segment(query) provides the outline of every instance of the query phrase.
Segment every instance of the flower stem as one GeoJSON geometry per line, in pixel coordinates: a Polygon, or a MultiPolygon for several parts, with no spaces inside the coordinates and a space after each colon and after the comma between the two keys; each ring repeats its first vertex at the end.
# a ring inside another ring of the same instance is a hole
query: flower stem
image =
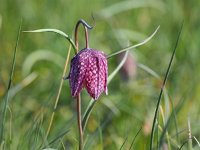
{"type": "MultiPolygon", "coordinates": [[[[83,150],[83,130],[82,126],[81,111],[81,99],[80,92],[77,97],[77,120],[79,132],[79,150],[83,150]]],[[[76,54],[78,54],[79,45],[78,44],[78,28],[81,23],[84,27],[85,35],[85,44],[87,45],[85,45],[87,49],[89,47],[88,36],[88,30],[86,29],[92,29],[92,27],[87,24],[84,20],[80,19],[77,23],[75,29],[75,42],[76,50],[76,54]]]]}
{"type": "Polygon", "coordinates": [[[77,54],[78,52],[78,28],[81,23],[84,27],[85,35],[85,45],[86,43],[85,48],[89,48],[88,35],[88,30],[86,29],[91,29],[94,27],[89,26],[84,20],[80,19],[77,23],[75,29],[75,46],[76,44],[77,54]]]}
{"type": "Polygon", "coordinates": [[[82,121],[81,116],[81,98],[80,94],[78,94],[77,99],[77,120],[79,132],[79,150],[83,150],[83,134],[82,123],[81,119],[82,121]]]}

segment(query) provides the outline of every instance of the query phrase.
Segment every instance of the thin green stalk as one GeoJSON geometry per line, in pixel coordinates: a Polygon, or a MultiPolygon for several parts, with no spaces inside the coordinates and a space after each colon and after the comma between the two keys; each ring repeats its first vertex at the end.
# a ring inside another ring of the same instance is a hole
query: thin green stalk
{"type": "MultiPolygon", "coordinates": [[[[163,132],[166,132],[167,142],[168,146],[168,150],[171,150],[171,148],[169,136],[167,129],[168,128],[164,128],[163,132]]],[[[164,125],[166,125],[166,123],[163,109],[161,105],[160,106],[160,112],[162,119],[164,125]]],[[[158,142],[158,148],[157,146],[158,150],[162,144],[160,144],[161,142],[159,144],[159,139],[158,137],[157,144],[158,142]]],[[[161,136],[163,135],[162,133],[161,136]]],[[[158,115],[159,115],[159,114],[158,113],[158,115]]],[[[159,119],[158,118],[158,120],[159,120],[159,119]]]]}
{"type": "MultiPolygon", "coordinates": [[[[58,91],[54,105],[54,110],[51,116],[47,131],[46,135],[46,139],[47,138],[50,132],[53,122],[55,114],[55,109],[56,111],[57,106],[60,96],[64,80],[63,79],[63,78],[61,78],[59,89],[58,91]]],[[[65,76],[68,64],[71,51],[71,45],[70,45],[66,61],[63,72],[62,77],[63,77],[65,76]]]]}
{"type": "Polygon", "coordinates": [[[171,58],[169,62],[169,63],[164,79],[160,92],[157,103],[155,112],[153,122],[151,133],[150,142],[150,150],[154,149],[153,148],[153,145],[154,133],[156,121],[157,117],[160,104],[162,96],[163,90],[165,86],[169,73],[173,60],[178,44],[182,29],[183,25],[183,22],[180,29],[180,30],[178,34],[178,35],[175,45],[171,58]]]}
{"type": "Polygon", "coordinates": [[[131,150],[134,142],[136,138],[139,134],[142,129],[142,127],[141,127],[136,134],[133,139],[130,147],[129,150],[131,150]]]}
{"type": "Polygon", "coordinates": [[[129,137],[126,137],[120,148],[120,150],[122,150],[122,149],[126,142],[128,138],[129,137]]]}
{"type": "Polygon", "coordinates": [[[188,117],[188,150],[193,150],[192,145],[192,136],[191,132],[190,119],[188,117]]]}
{"type": "Polygon", "coordinates": [[[82,124],[81,119],[82,121],[81,116],[81,98],[80,94],[78,94],[77,99],[77,109],[76,107],[77,111],[77,120],[79,132],[79,150],[83,150],[83,131],[82,124]]]}
{"type": "Polygon", "coordinates": [[[10,73],[10,77],[9,78],[7,90],[4,102],[2,113],[2,115],[0,119],[3,119],[0,122],[0,145],[3,141],[4,135],[4,126],[6,118],[6,116],[8,105],[9,97],[9,93],[11,86],[14,72],[16,60],[17,49],[19,41],[21,30],[22,24],[22,20],[21,23],[19,27],[17,38],[15,47],[12,61],[12,65],[10,73]]]}

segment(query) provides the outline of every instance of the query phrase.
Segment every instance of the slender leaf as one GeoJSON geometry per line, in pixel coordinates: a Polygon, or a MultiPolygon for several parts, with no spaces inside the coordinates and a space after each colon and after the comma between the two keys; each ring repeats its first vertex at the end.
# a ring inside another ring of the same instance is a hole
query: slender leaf
{"type": "Polygon", "coordinates": [[[194,135],[193,137],[194,139],[198,145],[199,149],[200,147],[200,143],[194,135]]]}
{"type": "Polygon", "coordinates": [[[136,138],[139,134],[142,128],[142,126],[138,131],[134,137],[130,147],[129,150],[131,150],[131,149],[136,138]]]}
{"type": "MultiPolygon", "coordinates": [[[[176,137],[177,135],[178,136],[178,133],[177,124],[175,115],[178,113],[179,113],[180,110],[183,105],[186,101],[187,100],[183,95],[184,99],[180,101],[179,102],[176,106],[174,109],[173,107],[173,109],[170,116],[169,117],[163,129],[162,133],[160,137],[160,141],[159,144],[161,147],[163,140],[163,139],[168,127],[169,126],[172,119],[174,116],[176,131],[176,137]]],[[[178,142],[179,141],[178,137],[176,138],[178,142]]],[[[172,104],[173,106],[173,103],[172,104]]]]}
{"type": "Polygon", "coordinates": [[[66,135],[70,130],[68,130],[60,134],[55,138],[49,142],[49,145],[53,144],[55,142],[59,139],[66,135]]]}
{"type": "Polygon", "coordinates": [[[14,52],[13,54],[12,65],[10,73],[10,77],[9,78],[7,90],[5,98],[3,107],[2,112],[2,116],[0,116],[0,119],[2,119],[0,122],[0,143],[2,143],[4,135],[4,126],[6,118],[6,114],[8,106],[9,96],[9,94],[12,82],[14,72],[16,60],[17,50],[18,45],[21,31],[22,24],[22,20],[18,30],[18,33],[16,42],[14,52]]]}
{"type": "Polygon", "coordinates": [[[122,150],[122,149],[126,142],[128,138],[129,137],[126,137],[120,148],[120,150],[122,150]]]}
{"type": "Polygon", "coordinates": [[[132,46],[129,46],[119,51],[108,55],[107,58],[108,59],[114,56],[129,50],[140,46],[145,44],[146,43],[151,40],[158,31],[160,27],[159,25],[154,32],[147,38],[143,41],[139,43],[132,46]]]}
{"type": "Polygon", "coordinates": [[[192,135],[191,131],[190,118],[188,118],[188,150],[193,150],[192,145],[192,135]]]}
{"type": "Polygon", "coordinates": [[[10,98],[8,99],[12,100],[13,97],[20,91],[33,82],[38,76],[38,74],[34,72],[33,72],[26,77],[19,83],[12,88],[10,90],[10,98]]]}
{"type": "Polygon", "coordinates": [[[101,17],[108,18],[109,18],[124,11],[127,11],[133,9],[146,7],[150,7],[158,9],[163,12],[164,10],[164,4],[162,2],[156,1],[148,1],[144,0],[136,1],[131,0],[127,0],[125,1],[121,1],[117,3],[107,7],[107,8],[102,9],[98,15],[101,17]]]}
{"type": "Polygon", "coordinates": [[[35,63],[36,65],[36,62],[43,60],[47,60],[52,62],[56,64],[57,65],[62,68],[65,61],[62,56],[61,56],[54,52],[48,50],[42,49],[38,50],[37,50],[33,52],[29,55],[28,55],[23,64],[22,68],[22,72],[24,76],[26,76],[31,73],[31,70],[34,65],[35,63]]]}
{"type": "Polygon", "coordinates": [[[72,46],[74,50],[74,51],[76,55],[76,47],[73,41],[67,34],[62,31],[57,29],[52,29],[49,28],[45,29],[41,29],[26,31],[22,31],[25,32],[39,33],[42,32],[52,32],[60,35],[67,39],[72,46]]]}
{"type": "Polygon", "coordinates": [[[150,142],[150,150],[154,149],[153,148],[153,143],[154,133],[156,121],[158,113],[158,111],[160,104],[162,96],[163,90],[167,81],[167,80],[169,73],[173,60],[178,44],[182,29],[183,25],[183,22],[180,29],[180,30],[178,34],[178,35],[175,45],[172,55],[170,59],[169,63],[164,79],[160,92],[157,103],[155,112],[153,122],[151,133],[150,142]]]}

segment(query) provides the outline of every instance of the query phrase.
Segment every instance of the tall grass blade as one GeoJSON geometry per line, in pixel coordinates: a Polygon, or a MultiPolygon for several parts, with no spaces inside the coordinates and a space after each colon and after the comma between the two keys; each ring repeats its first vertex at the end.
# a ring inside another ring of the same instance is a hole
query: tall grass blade
{"type": "Polygon", "coordinates": [[[191,131],[190,118],[188,118],[188,150],[193,150],[192,145],[192,135],[191,131]]]}
{"type": "Polygon", "coordinates": [[[122,150],[122,149],[126,142],[128,138],[129,137],[126,137],[120,148],[120,150],[122,150]]]}
{"type": "Polygon", "coordinates": [[[55,102],[54,105],[54,111],[52,112],[48,127],[46,134],[46,137],[47,139],[50,132],[54,119],[55,113],[55,109],[56,111],[59,100],[63,85],[64,82],[63,77],[65,76],[67,69],[67,65],[68,67],[70,56],[71,50],[71,46],[70,44],[69,48],[65,64],[63,71],[62,78],[61,78],[59,87],[58,92],[56,96],[55,102]]]}
{"type": "Polygon", "coordinates": [[[2,111],[2,116],[0,116],[1,121],[0,122],[0,144],[2,143],[4,136],[4,126],[6,118],[6,114],[8,106],[9,96],[9,94],[12,82],[14,72],[16,60],[17,50],[18,45],[21,31],[22,25],[22,21],[21,21],[18,31],[17,38],[14,51],[12,62],[12,66],[11,68],[10,75],[8,83],[8,85],[5,98],[4,101],[4,103],[2,111]]]}
{"type": "Polygon", "coordinates": [[[49,145],[53,144],[55,142],[59,139],[66,135],[70,130],[68,130],[60,134],[55,138],[49,142],[49,145]]]}
{"type": "Polygon", "coordinates": [[[160,92],[157,103],[155,112],[153,122],[151,133],[150,142],[150,150],[154,149],[153,148],[153,143],[154,133],[156,121],[157,117],[160,104],[162,96],[163,90],[165,86],[169,73],[173,60],[178,44],[182,29],[183,25],[183,22],[181,25],[180,31],[179,31],[177,39],[175,45],[171,58],[169,62],[169,63],[164,79],[160,92]]]}
{"type": "Polygon", "coordinates": [[[72,46],[74,50],[75,51],[76,51],[76,47],[74,42],[73,41],[67,34],[60,30],[56,29],[52,29],[46,28],[48,29],[41,29],[26,31],[22,31],[25,32],[39,33],[42,32],[52,32],[62,36],[67,39],[72,46]]]}
{"type": "Polygon", "coordinates": [[[133,139],[130,147],[129,150],[131,150],[134,142],[137,137],[139,134],[142,128],[143,127],[141,127],[136,134],[133,139]]]}
{"type": "Polygon", "coordinates": [[[194,135],[193,138],[196,142],[197,143],[199,148],[200,148],[200,143],[194,135]]]}
{"type": "Polygon", "coordinates": [[[179,143],[178,130],[176,118],[176,116],[174,115],[178,114],[181,109],[183,105],[186,101],[186,98],[185,98],[179,102],[176,106],[175,108],[174,106],[170,116],[169,117],[163,129],[162,133],[160,137],[159,146],[161,146],[163,142],[164,137],[166,133],[168,126],[169,126],[172,119],[173,117],[175,121],[176,134],[177,140],[179,143]]]}
{"type": "MultiPolygon", "coordinates": [[[[83,130],[84,131],[88,120],[92,110],[96,102],[95,100],[91,99],[90,102],[87,107],[85,112],[83,116],[82,124],[83,130]]],[[[110,82],[117,73],[121,68],[125,62],[128,55],[128,51],[127,50],[121,62],[113,72],[109,75],[108,80],[108,85],[110,82]]]]}
{"type": "Polygon", "coordinates": [[[140,46],[145,44],[153,38],[154,36],[158,31],[160,27],[159,25],[154,32],[147,38],[143,41],[139,43],[132,46],[129,46],[117,52],[107,55],[107,59],[108,59],[114,56],[129,50],[140,46]]]}

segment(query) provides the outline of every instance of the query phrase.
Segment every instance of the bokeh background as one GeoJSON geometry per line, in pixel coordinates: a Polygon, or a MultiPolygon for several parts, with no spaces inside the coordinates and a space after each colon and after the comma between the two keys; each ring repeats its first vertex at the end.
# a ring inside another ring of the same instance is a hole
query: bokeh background
{"type": "MultiPolygon", "coordinates": [[[[151,129],[154,113],[161,86],[176,40],[182,21],[184,21],[182,33],[161,103],[158,118],[158,129],[156,127],[155,146],[160,137],[170,117],[171,118],[167,126],[167,131],[160,149],[178,149],[186,141],[182,149],[188,149],[188,132],[191,128],[193,149],[199,149],[198,141],[200,137],[200,65],[199,61],[200,55],[200,18],[199,14],[200,1],[194,0],[123,0],[94,0],[61,0],[57,1],[49,0],[14,0],[0,0],[0,102],[2,110],[4,98],[8,84],[18,29],[22,18],[22,30],[29,30],[45,28],[55,28],[63,31],[73,38],[75,23],[82,18],[90,24],[95,26],[89,33],[90,47],[102,50],[108,55],[129,45],[133,45],[144,40],[160,25],[160,29],[151,41],[144,45],[130,51],[127,61],[121,70],[112,80],[108,87],[108,96],[102,95],[92,111],[85,133],[85,149],[100,150],[100,149],[113,150],[120,149],[124,142],[123,149],[129,149],[136,134],[141,127],[142,128],[131,148],[140,150],[149,148],[151,129]],[[188,128],[188,121],[191,127],[188,128]]],[[[9,149],[41,149],[45,145],[55,149],[77,149],[78,141],[78,136],[76,120],[75,101],[70,95],[69,83],[65,80],[55,115],[55,119],[49,135],[45,140],[45,135],[53,109],[69,47],[69,43],[63,38],[53,33],[21,33],[18,49],[12,87],[10,91],[9,104],[4,132],[5,136],[4,143],[0,145],[9,149]],[[58,138],[63,132],[70,131],[58,138]],[[57,140],[50,143],[53,139],[57,140]]],[[[109,58],[109,75],[117,67],[123,55],[109,58]]],[[[82,95],[82,102],[83,113],[91,99],[84,89],[82,95]]],[[[79,34],[80,47],[84,48],[83,30],[79,34]]],[[[71,53],[71,58],[75,54],[71,53]]],[[[70,71],[68,66],[67,73],[70,71]]]]}

